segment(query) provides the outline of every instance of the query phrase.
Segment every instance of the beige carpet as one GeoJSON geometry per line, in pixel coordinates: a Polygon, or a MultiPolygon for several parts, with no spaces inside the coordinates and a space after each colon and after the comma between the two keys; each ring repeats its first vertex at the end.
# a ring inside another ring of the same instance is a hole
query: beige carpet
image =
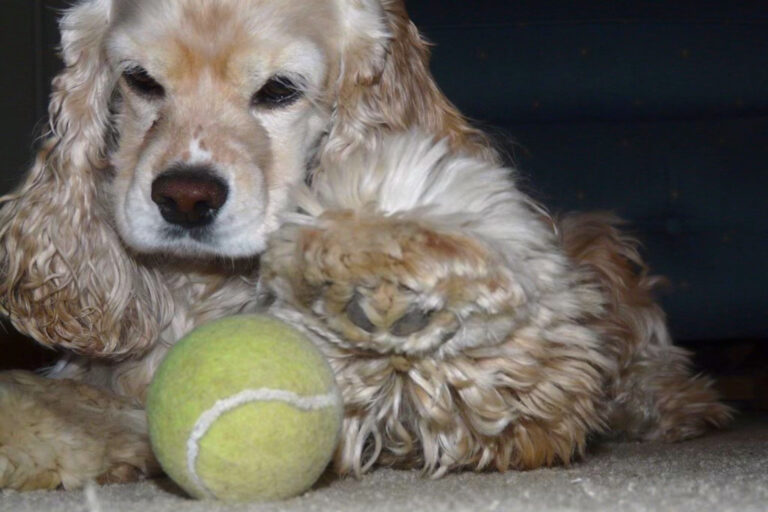
{"type": "Polygon", "coordinates": [[[68,492],[61,491],[24,493],[4,492],[0,498],[0,511],[21,512],[71,511],[78,512],[286,511],[484,511],[559,511],[563,510],[616,511],[768,511],[768,417],[740,419],[733,429],[677,445],[622,443],[605,444],[592,452],[586,460],[571,467],[523,472],[451,475],[437,481],[424,479],[416,472],[378,470],[359,481],[351,479],[332,481],[295,499],[271,504],[227,505],[211,502],[198,502],[184,498],[167,479],[137,484],[90,488],[86,491],[68,492]]]}

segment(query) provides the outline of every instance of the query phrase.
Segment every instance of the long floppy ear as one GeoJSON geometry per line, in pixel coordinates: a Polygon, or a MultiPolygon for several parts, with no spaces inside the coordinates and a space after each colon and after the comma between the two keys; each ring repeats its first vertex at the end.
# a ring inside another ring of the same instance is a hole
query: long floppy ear
{"type": "Polygon", "coordinates": [[[49,107],[50,131],[31,169],[18,189],[0,200],[0,311],[8,316],[16,328],[46,345],[65,347],[88,355],[123,355],[148,346],[157,336],[159,317],[167,313],[162,306],[165,292],[153,271],[140,266],[127,254],[115,232],[105,219],[102,182],[109,171],[105,155],[110,98],[115,80],[106,62],[103,44],[110,22],[112,0],[86,0],[69,10],[61,21],[63,59],[66,67],[53,81],[53,91],[49,107]]]}
{"type": "Polygon", "coordinates": [[[342,41],[341,68],[333,119],[325,149],[324,158],[340,158],[354,147],[373,143],[381,132],[406,130],[417,127],[440,138],[446,138],[454,148],[495,160],[496,155],[483,133],[472,127],[440,91],[429,70],[429,48],[408,16],[402,0],[338,0],[345,34],[342,41]]]}

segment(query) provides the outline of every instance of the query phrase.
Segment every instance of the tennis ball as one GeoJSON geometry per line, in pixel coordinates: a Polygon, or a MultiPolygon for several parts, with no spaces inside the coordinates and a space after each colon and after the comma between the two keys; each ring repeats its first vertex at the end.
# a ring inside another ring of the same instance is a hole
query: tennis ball
{"type": "Polygon", "coordinates": [[[279,320],[264,315],[240,315],[220,319],[197,328],[178,342],[169,352],[157,371],[149,389],[147,404],[150,438],[155,454],[166,473],[191,495],[198,498],[215,498],[227,501],[266,501],[294,496],[308,489],[319,477],[329,462],[337,444],[342,420],[342,404],[331,369],[322,354],[301,333],[279,320]]]}

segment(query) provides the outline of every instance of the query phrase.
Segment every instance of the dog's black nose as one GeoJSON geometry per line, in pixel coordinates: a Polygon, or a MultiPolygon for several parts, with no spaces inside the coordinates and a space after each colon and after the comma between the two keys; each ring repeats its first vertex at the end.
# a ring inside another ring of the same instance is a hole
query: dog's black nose
{"type": "Polygon", "coordinates": [[[212,169],[204,166],[176,166],[157,177],[152,185],[151,198],[157,205],[163,217],[167,222],[187,228],[192,228],[204,226],[212,222],[216,214],[226,201],[228,194],[228,188],[226,184],[221,178],[217,177],[212,169]]]}

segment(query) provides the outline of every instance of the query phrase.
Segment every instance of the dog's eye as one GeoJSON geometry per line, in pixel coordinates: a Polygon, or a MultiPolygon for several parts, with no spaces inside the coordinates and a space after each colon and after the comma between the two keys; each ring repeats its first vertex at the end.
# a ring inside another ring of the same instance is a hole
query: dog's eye
{"type": "Polygon", "coordinates": [[[129,87],[137,93],[146,97],[153,98],[162,98],[165,93],[163,86],[158,83],[155,79],[151,77],[145,69],[138,67],[126,70],[123,74],[125,80],[129,87]]]}
{"type": "Polygon", "coordinates": [[[275,76],[267,81],[254,95],[251,102],[253,106],[276,107],[290,105],[302,95],[301,91],[293,81],[283,76],[275,76]]]}

